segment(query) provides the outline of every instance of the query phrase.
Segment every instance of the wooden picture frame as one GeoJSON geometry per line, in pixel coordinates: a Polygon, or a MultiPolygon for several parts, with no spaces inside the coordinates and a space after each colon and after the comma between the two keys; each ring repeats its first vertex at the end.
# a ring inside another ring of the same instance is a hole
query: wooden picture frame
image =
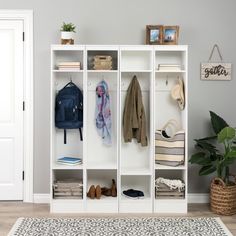
{"type": "Polygon", "coordinates": [[[179,26],[164,26],[163,29],[163,44],[168,45],[176,45],[178,44],[179,32],[179,26]]]}
{"type": "Polygon", "coordinates": [[[163,34],[163,26],[161,25],[146,25],[146,44],[153,45],[157,45],[162,44],[163,34]]]}

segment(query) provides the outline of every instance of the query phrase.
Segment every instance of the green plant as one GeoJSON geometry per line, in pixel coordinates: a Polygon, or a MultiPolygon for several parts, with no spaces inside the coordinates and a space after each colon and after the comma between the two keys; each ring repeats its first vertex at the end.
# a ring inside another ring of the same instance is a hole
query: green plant
{"type": "Polygon", "coordinates": [[[70,23],[66,24],[64,21],[63,24],[61,27],[61,31],[74,32],[75,32],[75,30],[76,26],[74,24],[70,23]]]}
{"type": "Polygon", "coordinates": [[[226,122],[226,121],[216,114],[210,110],[211,124],[215,135],[213,136],[199,139],[195,139],[196,145],[198,152],[194,153],[191,157],[189,161],[192,164],[197,164],[203,167],[199,171],[199,175],[207,175],[216,172],[218,177],[220,178],[228,185],[230,184],[229,179],[229,166],[233,164],[236,159],[236,133],[235,128],[230,127],[226,122]]]}

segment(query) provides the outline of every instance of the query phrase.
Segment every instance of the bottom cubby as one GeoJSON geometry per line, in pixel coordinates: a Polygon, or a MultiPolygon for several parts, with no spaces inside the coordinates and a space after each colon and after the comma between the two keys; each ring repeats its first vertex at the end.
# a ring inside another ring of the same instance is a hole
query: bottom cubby
{"type": "Polygon", "coordinates": [[[54,170],[53,173],[52,192],[52,198],[56,200],[82,200],[83,198],[84,189],[83,184],[83,170],[54,170]]]}
{"type": "Polygon", "coordinates": [[[140,176],[136,175],[124,175],[122,176],[121,177],[121,183],[120,204],[120,209],[119,207],[120,212],[126,213],[131,212],[129,213],[148,212],[152,212],[152,199],[151,194],[152,196],[151,185],[151,176],[149,175],[144,175],[140,176]],[[131,190],[129,189],[137,190],[142,192],[144,196],[138,197],[131,197],[129,196],[130,194],[126,192],[124,195],[124,191],[131,190]]]}
{"type": "Polygon", "coordinates": [[[117,181],[117,170],[98,170],[90,169],[92,170],[87,170],[87,179],[86,194],[87,204],[86,204],[88,213],[89,212],[95,212],[114,213],[118,212],[117,181]],[[95,190],[95,197],[94,195],[91,199],[91,193],[94,193],[95,190]],[[91,192],[90,190],[91,186],[95,186],[91,192]],[[112,187],[113,185],[113,190],[111,193],[112,187]],[[114,188],[114,186],[116,190],[115,192],[114,188]],[[116,191],[116,196],[114,194],[116,191]],[[90,192],[90,195],[87,194],[90,192]],[[113,193],[113,197],[111,194],[113,193]],[[111,181],[114,180],[115,182],[111,181]]]}

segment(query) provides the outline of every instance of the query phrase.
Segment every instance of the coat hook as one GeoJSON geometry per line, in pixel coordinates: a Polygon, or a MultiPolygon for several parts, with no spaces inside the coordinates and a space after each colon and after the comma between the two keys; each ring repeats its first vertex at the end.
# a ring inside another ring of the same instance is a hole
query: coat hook
{"type": "Polygon", "coordinates": [[[168,74],[166,77],[166,86],[168,86],[168,74]]]}

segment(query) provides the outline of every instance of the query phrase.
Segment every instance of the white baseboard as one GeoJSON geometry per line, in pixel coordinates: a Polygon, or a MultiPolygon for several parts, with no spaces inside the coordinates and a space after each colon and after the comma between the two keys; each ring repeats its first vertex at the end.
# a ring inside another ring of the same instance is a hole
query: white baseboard
{"type": "Polygon", "coordinates": [[[33,202],[36,203],[50,203],[50,194],[34,194],[33,198],[33,202]]]}
{"type": "MultiPolygon", "coordinates": [[[[205,193],[189,193],[188,196],[188,203],[209,203],[209,194],[205,193]]],[[[34,203],[50,203],[50,194],[34,194],[34,203]]]]}
{"type": "Polygon", "coordinates": [[[208,193],[189,193],[188,196],[188,203],[208,203],[210,202],[209,195],[208,193]]]}

